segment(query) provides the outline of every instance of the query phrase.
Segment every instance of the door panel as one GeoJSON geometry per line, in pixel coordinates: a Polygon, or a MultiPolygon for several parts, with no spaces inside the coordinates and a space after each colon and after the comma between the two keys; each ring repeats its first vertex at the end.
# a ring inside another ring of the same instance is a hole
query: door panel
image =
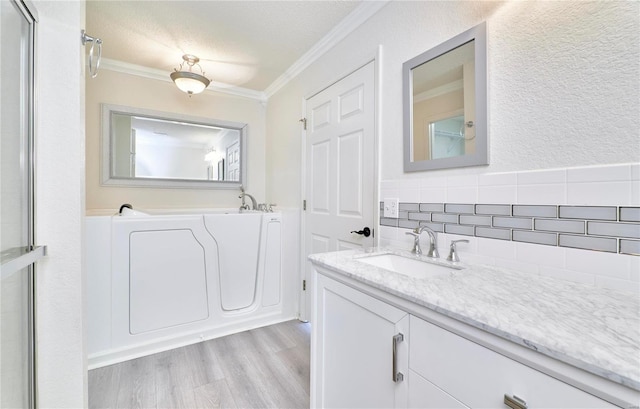
{"type": "Polygon", "coordinates": [[[35,21],[27,6],[18,1],[0,1],[0,37],[2,41],[0,48],[0,135],[0,264],[0,407],[22,408],[35,407],[34,358],[33,312],[34,308],[33,290],[34,263],[45,254],[44,247],[34,248],[33,203],[33,117],[34,27],[35,21]]]}
{"type": "MultiPolygon", "coordinates": [[[[371,62],[312,97],[306,101],[306,116],[309,122],[305,141],[306,157],[305,196],[307,203],[304,238],[305,246],[305,278],[307,283],[311,282],[311,265],[306,258],[309,254],[361,247],[364,238],[351,232],[374,227],[375,204],[374,187],[377,180],[374,170],[375,162],[375,98],[374,63],[371,62]],[[319,246],[319,237],[324,238],[319,246]]],[[[310,318],[310,287],[301,300],[301,319],[310,318]]]]}

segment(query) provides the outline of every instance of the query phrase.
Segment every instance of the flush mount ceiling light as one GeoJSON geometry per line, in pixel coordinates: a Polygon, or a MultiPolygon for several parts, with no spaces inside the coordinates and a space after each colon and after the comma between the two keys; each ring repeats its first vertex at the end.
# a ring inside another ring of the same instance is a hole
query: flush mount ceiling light
{"type": "Polygon", "coordinates": [[[199,64],[199,58],[193,55],[187,54],[182,56],[184,61],[180,64],[179,68],[174,69],[170,76],[178,88],[191,96],[191,95],[200,93],[205,90],[210,83],[210,80],[205,77],[204,72],[199,64]],[[195,64],[200,69],[201,74],[192,71],[195,64]],[[188,70],[182,70],[188,68],[188,70]]]}

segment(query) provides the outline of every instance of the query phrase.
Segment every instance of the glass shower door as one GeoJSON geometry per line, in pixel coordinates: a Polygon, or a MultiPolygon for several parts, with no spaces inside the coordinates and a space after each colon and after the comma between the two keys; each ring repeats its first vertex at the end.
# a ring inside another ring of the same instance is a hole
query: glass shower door
{"type": "Polygon", "coordinates": [[[44,253],[44,248],[34,246],[33,205],[33,148],[34,64],[35,12],[29,4],[19,1],[0,1],[0,36],[2,40],[0,49],[0,279],[0,407],[22,408],[35,407],[34,316],[33,284],[34,264],[44,253]]]}

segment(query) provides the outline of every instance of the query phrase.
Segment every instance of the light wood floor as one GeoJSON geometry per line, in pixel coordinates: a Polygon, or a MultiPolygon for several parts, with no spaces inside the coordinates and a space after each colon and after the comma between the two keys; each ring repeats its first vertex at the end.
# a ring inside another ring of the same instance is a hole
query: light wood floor
{"type": "Polygon", "coordinates": [[[180,348],[89,371],[89,408],[309,408],[310,371],[310,329],[308,324],[294,320],[180,348]]]}

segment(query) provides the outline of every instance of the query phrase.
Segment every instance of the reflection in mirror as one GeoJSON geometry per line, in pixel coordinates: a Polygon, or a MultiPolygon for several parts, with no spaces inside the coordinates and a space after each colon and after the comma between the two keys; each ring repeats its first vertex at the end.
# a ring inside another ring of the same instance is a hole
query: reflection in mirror
{"type": "Polygon", "coordinates": [[[404,94],[404,141],[405,145],[404,164],[405,171],[438,169],[488,164],[486,121],[486,58],[485,27],[484,23],[424,53],[403,64],[404,94]]]}
{"type": "Polygon", "coordinates": [[[121,184],[142,186],[228,188],[238,187],[242,182],[244,160],[242,153],[245,124],[216,121],[179,115],[154,112],[132,108],[103,105],[103,120],[108,129],[103,129],[103,161],[103,183],[108,184],[121,184]]]}

